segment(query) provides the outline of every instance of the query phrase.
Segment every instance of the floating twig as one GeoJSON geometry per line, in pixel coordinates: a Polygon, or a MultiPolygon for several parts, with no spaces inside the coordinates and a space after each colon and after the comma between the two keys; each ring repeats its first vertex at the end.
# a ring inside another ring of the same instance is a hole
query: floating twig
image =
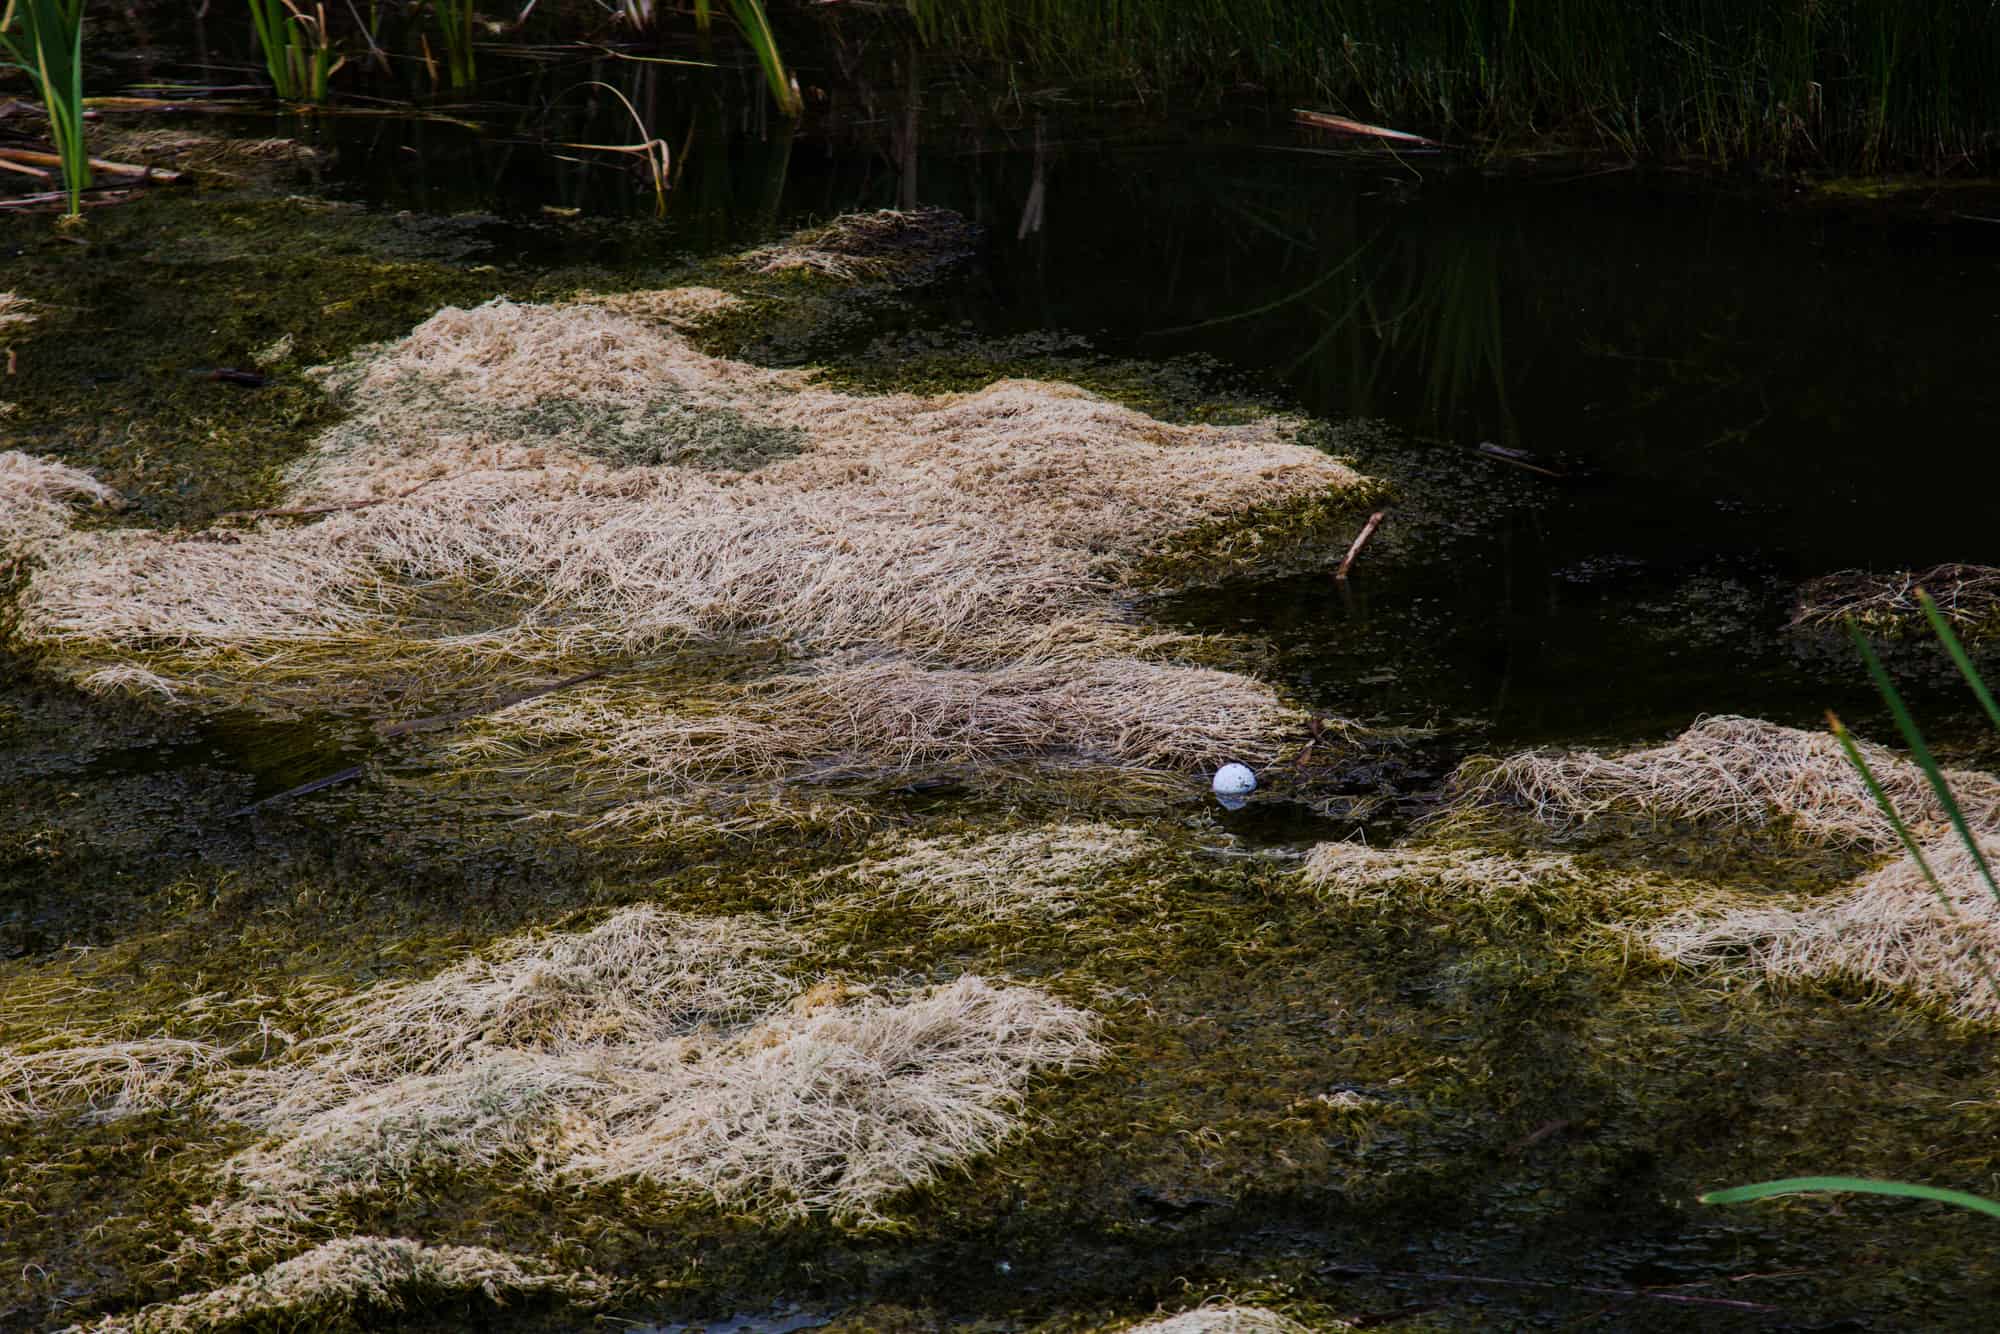
{"type": "MultiPolygon", "coordinates": [[[[92,157],[88,159],[90,167],[95,171],[111,175],[169,184],[182,180],[182,173],[174,170],[119,162],[92,157]]],[[[0,148],[0,164],[12,164],[31,167],[60,167],[61,159],[56,153],[19,148],[0,148]]]]}
{"type": "Polygon", "coordinates": [[[364,773],[366,765],[356,765],[286,790],[242,807],[232,812],[229,818],[239,818],[284,800],[305,795],[353,780],[364,773]]]}
{"type": "Polygon", "coordinates": [[[1378,510],[1371,515],[1351,545],[1335,573],[1334,578],[1338,581],[1345,581],[1354,562],[1385,516],[1387,510],[1378,510]]]}
{"type": "Polygon", "coordinates": [[[1410,133],[1368,124],[1345,117],[1304,109],[1295,109],[1294,114],[1296,122],[1315,128],[1353,135],[1376,138],[1437,148],[1446,146],[1438,141],[1410,133]]]}
{"type": "Polygon", "coordinates": [[[1546,476],[1559,479],[1564,478],[1565,474],[1530,461],[1530,456],[1524,451],[1509,448],[1488,441],[1475,445],[1475,452],[1484,457],[1510,464],[1546,476]]]}

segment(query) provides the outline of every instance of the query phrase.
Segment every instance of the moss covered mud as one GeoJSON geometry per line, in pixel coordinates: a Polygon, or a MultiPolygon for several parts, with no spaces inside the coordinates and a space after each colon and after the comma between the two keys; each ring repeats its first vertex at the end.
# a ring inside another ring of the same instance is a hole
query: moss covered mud
{"type": "MultiPolygon", "coordinates": [[[[1940,1002],[1834,975],[1765,986],[1726,966],[1672,967],[1646,944],[1648,926],[1683,910],[1824,901],[1880,860],[1786,822],[1682,823],[1653,809],[1556,828],[1503,800],[1413,829],[1376,825],[1383,856],[1329,878],[1307,848],[1351,831],[1311,805],[1373,770],[1407,787],[1398,749],[1280,703],[1268,718],[1273,805],[1229,817],[1204,805],[1200,766],[1162,760],[1141,783],[1009,747],[855,777],[851,755],[781,774],[788,818],[607,823],[590,756],[563,770],[446,764],[449,747],[599,689],[629,713],[651,695],[772,679],[821,649],[795,642],[703,667],[591,651],[533,657],[539,681],[607,665],[628,673],[394,737],[382,728],[479,700],[454,667],[389,705],[330,676],[325,710],[293,682],[282,708],[223,693],[80,692],[62,650],[15,635],[0,686],[0,1080],[0,1271],[23,1277],[0,1301],[0,1324],[40,1329],[152,1311],[154,1327],[576,1328],[598,1316],[659,1323],[803,1310],[839,1329],[1121,1329],[1216,1298],[1263,1306],[1315,1329],[1357,1320],[1435,1330],[1575,1322],[1630,1328],[1958,1327],[1998,1295],[1987,1232],[1973,1219],[1887,1201],[1705,1210],[1700,1190],[1824,1168],[1982,1188],[1998,1170],[1991,1033],[1949,1019],[1940,1002]],[[679,984],[647,971],[591,972],[580,943],[639,912],[738,921],[755,986],[663,1015],[679,984]],[[508,1069],[548,1077],[523,1104],[496,1081],[411,1136],[412,1093],[508,1069]],[[904,1187],[877,1192],[848,1154],[893,1134],[937,1155],[904,1187]],[[297,1211],[250,1211],[257,1171],[277,1160],[302,1173],[297,1211]],[[363,1019],[391,1013],[443,1037],[415,1056],[364,1037],[363,1019]],[[498,1000],[398,1008],[435,979],[477,977],[498,1000]],[[773,1125],[822,1145],[827,1124],[851,1128],[835,1148],[784,1158],[773,1125]],[[782,1077],[804,1055],[864,1075],[823,1085],[782,1077]],[[1027,1007],[1000,1028],[968,978],[1027,1007]],[[1046,1045],[1068,1014],[1088,1016],[1088,1044],[1046,1045]],[[351,780],[260,806],[259,801],[354,768],[351,780]],[[463,1133],[498,1108],[495,1152],[463,1133]],[[949,1064],[958,1083],[904,1087],[949,1064]]],[[[406,223],[247,189],[217,197],[161,197],[92,217],[88,266],[65,243],[25,229],[18,290],[51,312],[22,336],[6,446],[89,469],[129,499],[119,512],[80,512],[80,529],[204,530],[221,512],[286,501],[290,467],[349,414],[301,369],[407,333],[442,306],[614,290],[613,274],[485,271],[478,255],[409,251],[406,223]],[[252,392],[185,373],[245,361],[289,334],[273,385],[252,392]]],[[[895,320],[895,291],[737,261],[667,274],[740,299],[697,325],[702,353],[781,363],[895,320]]],[[[1364,487],[1336,502],[1291,498],[1182,526],[1155,557],[1213,578],[1260,531],[1291,560],[1338,552],[1378,493],[1364,487]]],[[[1199,405],[1192,380],[1068,357],[1069,378],[1167,421],[1256,427],[1257,406],[1199,405]]],[[[1164,642],[1134,651],[1140,664],[1213,672],[1211,696],[1259,661],[1254,642],[1164,642]]],[[[806,455],[765,448],[688,462],[655,449],[590,466],[703,468],[749,477],[806,455]]],[[[977,369],[926,364],[913,387],[854,357],[835,389],[978,390],[977,369]]],[[[1122,560],[1106,621],[1131,634],[1148,564],[1122,560]]],[[[1051,378],[1029,348],[994,371],[1051,378]]],[[[9,573],[10,617],[22,609],[33,561],[9,573]]],[[[694,804],[719,782],[701,774],[669,795],[694,804]]],[[[1406,533],[1376,557],[1421,559],[1406,533]]],[[[216,680],[268,684],[231,660],[216,680]]],[[[656,420],[629,439],[680,438],[656,420]]]]}

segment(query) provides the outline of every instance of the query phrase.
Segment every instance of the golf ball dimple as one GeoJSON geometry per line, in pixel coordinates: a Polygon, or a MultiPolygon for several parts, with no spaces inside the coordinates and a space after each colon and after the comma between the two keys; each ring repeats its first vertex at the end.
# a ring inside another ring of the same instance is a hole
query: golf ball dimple
{"type": "Polygon", "coordinates": [[[1245,765],[1233,762],[1222,765],[1216,772],[1212,782],[1212,789],[1218,801],[1228,810],[1240,809],[1246,802],[1247,797],[1256,789],[1257,783],[1254,772],[1245,765]]]}

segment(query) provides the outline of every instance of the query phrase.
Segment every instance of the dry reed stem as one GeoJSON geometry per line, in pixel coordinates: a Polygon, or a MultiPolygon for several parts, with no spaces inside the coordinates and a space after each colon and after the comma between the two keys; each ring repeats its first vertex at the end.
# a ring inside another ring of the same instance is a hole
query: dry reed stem
{"type": "MultiPolygon", "coordinates": [[[[1659,747],[1607,756],[1593,752],[1528,751],[1505,759],[1468,761],[1453,778],[1455,809],[1502,803],[1523,806],[1539,821],[1562,834],[1614,815],[1753,827],[1781,824],[1795,837],[1831,846],[1886,850],[1897,845],[1897,836],[1833,737],[1737,716],[1702,718],[1674,741],[1659,747]]],[[[1862,742],[1861,749],[1897,810],[1921,838],[1946,828],[1946,816],[1921,769],[1885,748],[1862,742]]],[[[1969,771],[1948,771],[1947,776],[1974,826],[1991,827],[2000,817],[2000,779],[1969,771]]]]}
{"type": "Polygon", "coordinates": [[[114,506],[121,502],[117,493],[84,471],[17,451],[0,451],[0,558],[21,553],[27,546],[57,538],[69,530],[73,503],[81,501],[114,506]]]}
{"type": "Polygon", "coordinates": [[[1072,913],[1104,872],[1127,865],[1157,850],[1157,841],[1135,830],[1099,823],[1076,823],[1040,827],[994,835],[902,840],[888,856],[836,874],[855,876],[883,885],[892,898],[909,896],[979,919],[998,921],[1021,917],[1055,918],[1072,913]]]}
{"type": "MultiPolygon", "coordinates": [[[[1925,846],[1925,857],[1947,893],[1948,907],[1908,854],[1859,880],[1848,893],[1830,902],[1798,909],[1747,908],[1712,917],[1689,911],[1669,918],[1646,931],[1648,942],[1666,958],[1691,965],[1722,967],[1769,979],[1847,978],[1940,1005],[1956,1017],[1981,1022],[2000,1020],[2000,908],[1961,839],[1947,834],[1925,846]]],[[[1983,834],[1978,841],[1990,865],[2000,866],[2000,837],[1983,834]]]]}
{"type": "Polygon", "coordinates": [[[430,1247],[409,1239],[359,1236],[327,1242],[270,1268],[214,1290],[148,1306],[136,1312],[73,1326],[65,1334],[189,1334],[248,1326],[304,1329],[346,1322],[362,1311],[399,1312],[439,1297],[481,1294],[498,1306],[509,1296],[549,1294],[586,1306],[600,1304],[613,1296],[613,1285],[596,1274],[560,1271],[534,1259],[479,1247],[457,1246],[430,1247]]]}
{"type": "Polygon", "coordinates": [[[0,1124],[72,1115],[86,1121],[106,1121],[183,1104],[192,1099],[191,1081],[215,1075],[227,1066],[228,1052],[208,1043],[166,1038],[134,1041],[102,1043],[25,1053],[0,1049],[0,1124]]]}
{"type": "Polygon", "coordinates": [[[1943,615],[1961,629],[1976,631],[1992,628],[2000,616],[2000,568],[1965,564],[1943,564],[1918,572],[1877,573],[1862,571],[1844,571],[1813,579],[1801,589],[1800,604],[1791,623],[1795,626],[1829,626],[1850,617],[1871,628],[1893,630],[1921,627],[1925,621],[1915,593],[1920,589],[1929,593],[1943,615]]]}
{"type": "Polygon", "coordinates": [[[1375,849],[1359,842],[1326,842],[1315,846],[1301,870],[1305,883],[1326,895],[1352,901],[1385,897],[1402,886],[1417,885],[1422,891],[1474,896],[1490,893],[1517,893],[1541,886],[1574,884],[1584,873],[1573,859],[1563,854],[1516,855],[1473,849],[1431,847],[1375,849]]]}
{"type": "Polygon", "coordinates": [[[1261,1308],[1231,1304],[1206,1306],[1132,1327],[1127,1334],[1305,1334],[1306,1326],[1277,1313],[1261,1308]]]}

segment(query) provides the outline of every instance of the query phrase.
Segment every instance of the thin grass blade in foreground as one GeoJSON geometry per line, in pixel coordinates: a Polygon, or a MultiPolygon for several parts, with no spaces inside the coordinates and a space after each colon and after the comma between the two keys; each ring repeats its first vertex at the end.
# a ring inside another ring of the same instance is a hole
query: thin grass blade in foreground
{"type": "MultiPolygon", "coordinates": [[[[1849,761],[1860,774],[1870,794],[1936,896],[1948,917],[1956,923],[1961,921],[1959,912],[1942,882],[1933,869],[1914,836],[1902,819],[1856,743],[1837,715],[1828,710],[1827,717],[1830,728],[1842,747],[1849,761]]],[[[2000,998],[2000,984],[1983,952],[1968,934],[1972,955],[1990,990],[2000,998]]],[[[1977,856],[1979,852],[1977,842],[1967,837],[1966,844],[1977,856]]]]}
{"type": "Polygon", "coordinates": [[[1812,1192],[1859,1193],[1937,1201],[2000,1218],[2000,1202],[1965,1192],[1915,1184],[1871,1179],[1834,1176],[1817,1176],[1780,1179],[1705,1193],[1698,1198],[1705,1204],[1733,1204],[1792,1194],[1812,1192]]]}
{"type": "Polygon", "coordinates": [[[2000,729],[2000,709],[1972,662],[1966,650],[1931,596],[1925,589],[1919,587],[1916,592],[1918,602],[1934,631],[1996,729],[2000,729]]]}
{"type": "Polygon", "coordinates": [[[1992,871],[1949,785],[1943,777],[1908,709],[1880,661],[1857,626],[1849,622],[1847,629],[1863,659],[1872,680],[1888,704],[1915,762],[1920,766],[1957,834],[1965,846],[1988,889],[2000,901],[2000,884],[1996,884],[1992,871]]]}

